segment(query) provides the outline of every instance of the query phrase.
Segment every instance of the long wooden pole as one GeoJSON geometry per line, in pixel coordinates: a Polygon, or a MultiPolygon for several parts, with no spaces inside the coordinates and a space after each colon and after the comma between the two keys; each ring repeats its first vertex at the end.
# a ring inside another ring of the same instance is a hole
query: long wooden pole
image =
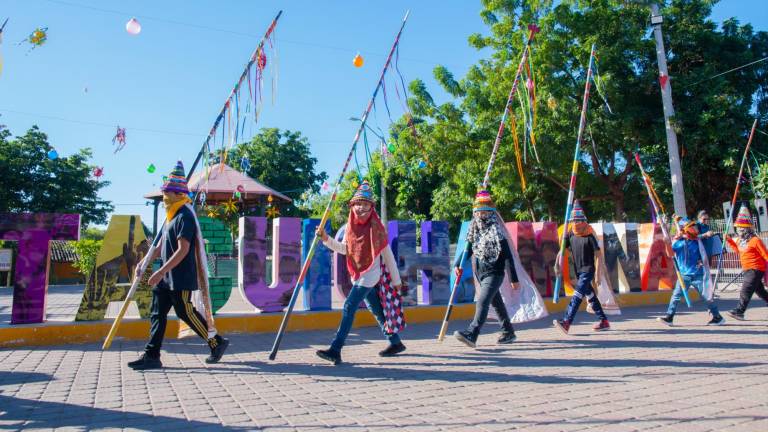
{"type": "MultiPolygon", "coordinates": [[[[748,140],[742,159],[738,175],[734,192],[732,196],[730,207],[730,215],[728,215],[726,223],[726,229],[724,233],[724,240],[728,236],[731,229],[734,217],[733,214],[739,210],[735,208],[735,203],[739,193],[741,180],[743,173],[744,166],[746,162],[751,144],[756,130],[758,119],[755,119],[752,126],[748,139],[748,140]]],[[[722,265],[726,241],[724,241],[722,250],[719,256],[717,270],[714,283],[713,296],[719,281],[722,265]]]]}
{"type": "Polygon", "coordinates": [[[145,257],[139,265],[139,276],[135,277],[117,316],[116,317],[102,346],[102,350],[106,350],[109,349],[131,301],[136,291],[144,273],[149,264],[149,262],[154,254],[156,248],[154,243],[158,240],[156,239],[152,243],[145,257]]]}
{"type": "MultiPolygon", "coordinates": [[[[584,92],[576,143],[575,148],[565,214],[564,221],[564,228],[560,239],[559,260],[557,264],[560,269],[563,269],[564,260],[565,240],[568,233],[570,217],[575,194],[576,179],[578,170],[581,144],[586,123],[586,119],[592,79],[592,70],[594,62],[595,52],[595,45],[592,44],[584,92]]],[[[559,299],[559,295],[563,282],[562,270],[557,276],[553,296],[553,302],[557,303],[559,299]]]]}
{"type": "MultiPolygon", "coordinates": [[[[482,188],[486,190],[490,177],[505,129],[508,115],[512,108],[513,99],[518,87],[522,71],[529,54],[530,46],[534,37],[540,30],[534,23],[528,26],[529,33],[528,38],[523,48],[520,61],[515,76],[502,116],[497,134],[486,171],[483,179],[482,188]]],[[[465,258],[465,251],[462,253],[459,265],[459,273],[452,287],[451,292],[445,314],[438,337],[438,341],[442,342],[445,335],[453,308],[456,292],[463,273],[463,262],[465,258]]]]}
{"type": "MultiPolygon", "coordinates": [[[[379,90],[383,85],[386,72],[388,69],[409,15],[409,11],[405,14],[400,28],[383,67],[378,81],[372,96],[362,115],[359,127],[354,137],[352,146],[337,181],[330,199],[322,216],[319,226],[323,227],[328,219],[331,207],[336,197],[361,135],[366,125],[366,122],[371,111],[379,90]]],[[[298,297],[299,290],[308,271],[319,239],[319,237],[315,234],[293,291],[271,350],[269,357],[270,361],[275,359],[282,339],[296,301],[298,297]]]]}

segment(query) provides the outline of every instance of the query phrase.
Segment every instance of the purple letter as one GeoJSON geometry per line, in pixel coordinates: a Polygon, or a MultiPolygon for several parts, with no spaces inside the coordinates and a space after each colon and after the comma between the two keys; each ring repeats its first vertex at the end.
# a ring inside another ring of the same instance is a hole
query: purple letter
{"type": "Polygon", "coordinates": [[[238,285],[244,297],[261,312],[279,312],[288,304],[300,272],[301,260],[300,242],[301,222],[300,218],[278,218],[273,220],[272,284],[268,286],[266,281],[267,237],[267,219],[263,217],[240,217],[239,222],[239,254],[238,285]]]}
{"type": "Polygon", "coordinates": [[[45,319],[46,298],[48,280],[49,246],[49,240],[79,240],[80,215],[74,214],[33,214],[27,213],[17,214],[8,213],[0,215],[0,240],[18,241],[18,254],[15,267],[15,277],[11,324],[43,323],[45,319]]]}

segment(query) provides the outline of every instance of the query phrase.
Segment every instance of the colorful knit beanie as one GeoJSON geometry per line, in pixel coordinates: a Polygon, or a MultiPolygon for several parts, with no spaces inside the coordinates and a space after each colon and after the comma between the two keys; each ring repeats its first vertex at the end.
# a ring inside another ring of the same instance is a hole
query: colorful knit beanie
{"type": "Polygon", "coordinates": [[[573,207],[570,218],[570,222],[588,222],[586,217],[583,209],[580,204],[579,200],[574,200],[573,207]]]}
{"type": "Polygon", "coordinates": [[[367,180],[364,180],[358,187],[353,196],[350,200],[350,204],[357,201],[366,201],[370,203],[375,204],[376,203],[373,195],[373,192],[367,180]]]}
{"type": "Polygon", "coordinates": [[[176,165],[167,178],[160,191],[167,192],[189,194],[185,172],[182,161],[178,160],[176,165]]]}
{"type": "Polygon", "coordinates": [[[738,228],[753,228],[752,221],[750,212],[747,206],[742,205],[737,216],[735,221],[734,226],[738,228]]]}
{"type": "Polygon", "coordinates": [[[490,194],[487,190],[481,190],[477,192],[473,205],[473,212],[482,211],[496,211],[496,208],[490,194]]]}

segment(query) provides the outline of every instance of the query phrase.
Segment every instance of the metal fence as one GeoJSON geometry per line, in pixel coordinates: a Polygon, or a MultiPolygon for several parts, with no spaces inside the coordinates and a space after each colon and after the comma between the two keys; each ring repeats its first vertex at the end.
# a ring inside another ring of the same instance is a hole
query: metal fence
{"type": "MultiPolygon", "coordinates": [[[[723,255],[719,283],[720,287],[724,287],[726,284],[731,283],[728,290],[737,290],[743,281],[743,276],[741,273],[741,266],[738,254],[728,245],[723,255]]],[[[710,228],[719,235],[724,244],[725,240],[726,219],[710,220],[710,228]]],[[[716,276],[718,265],[719,256],[714,256],[710,258],[710,266],[712,277],[716,276]]],[[[768,244],[768,232],[764,231],[757,233],[758,237],[766,244],[768,244]]],[[[757,227],[757,219],[753,217],[753,225],[757,227]]],[[[732,227],[730,235],[734,235],[732,227]]]]}

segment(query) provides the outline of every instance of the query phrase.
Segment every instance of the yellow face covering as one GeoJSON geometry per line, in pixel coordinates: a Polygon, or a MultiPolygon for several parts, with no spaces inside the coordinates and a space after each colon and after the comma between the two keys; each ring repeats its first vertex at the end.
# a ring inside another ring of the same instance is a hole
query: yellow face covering
{"type": "Polygon", "coordinates": [[[168,195],[164,196],[164,202],[166,205],[166,220],[170,222],[176,214],[181,207],[187,203],[191,202],[189,196],[183,194],[179,194],[175,196],[168,195]],[[180,198],[177,199],[175,198],[180,195],[180,198]],[[165,198],[168,198],[167,201],[165,198]]]}

